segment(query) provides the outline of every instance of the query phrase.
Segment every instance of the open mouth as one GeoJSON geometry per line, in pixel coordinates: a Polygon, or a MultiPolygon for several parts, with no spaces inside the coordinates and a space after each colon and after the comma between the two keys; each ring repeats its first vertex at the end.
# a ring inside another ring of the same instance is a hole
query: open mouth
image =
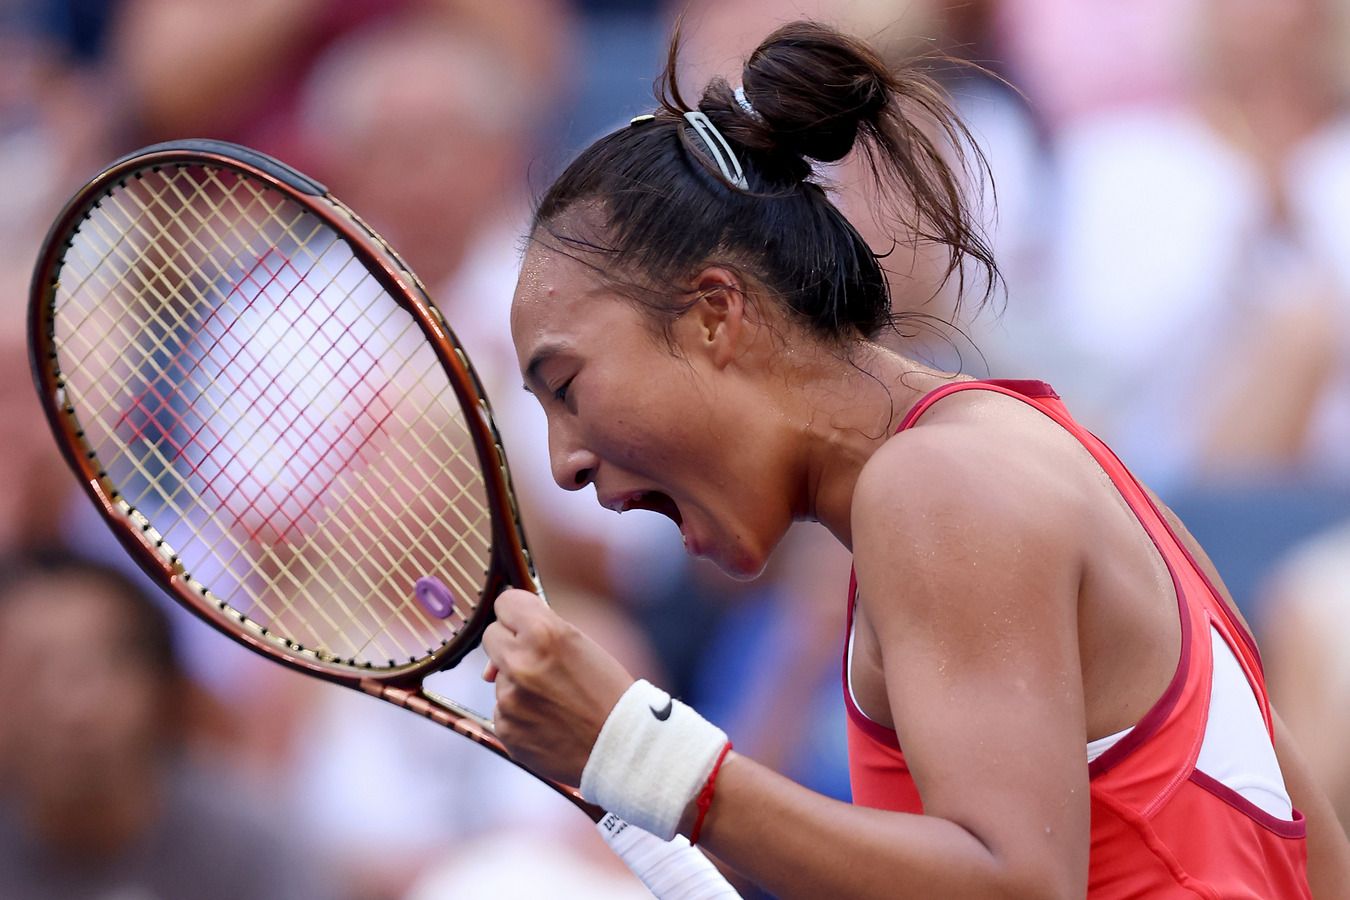
{"type": "Polygon", "coordinates": [[[644,491],[634,495],[626,500],[620,507],[621,512],[636,509],[642,509],[662,514],[669,518],[678,526],[682,525],[682,516],[676,503],[667,495],[658,491],[644,491]]]}

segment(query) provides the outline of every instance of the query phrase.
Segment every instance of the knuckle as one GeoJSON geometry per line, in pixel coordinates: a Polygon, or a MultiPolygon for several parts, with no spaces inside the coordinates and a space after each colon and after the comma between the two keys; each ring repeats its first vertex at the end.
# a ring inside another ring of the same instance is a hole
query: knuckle
{"type": "Polygon", "coordinates": [[[538,651],[548,654],[555,654],[562,650],[569,643],[570,634],[576,630],[563,619],[555,616],[537,618],[532,624],[532,643],[538,651]]]}
{"type": "Polygon", "coordinates": [[[581,631],[573,624],[558,617],[554,629],[554,641],[561,651],[571,652],[577,645],[582,637],[581,631]]]}
{"type": "Polygon", "coordinates": [[[530,641],[538,641],[546,634],[547,622],[536,616],[531,616],[522,619],[518,631],[518,635],[523,639],[530,641]]]}
{"type": "Polygon", "coordinates": [[[552,640],[546,628],[538,623],[530,623],[517,634],[523,663],[527,659],[531,661],[548,658],[552,652],[552,640]]]}

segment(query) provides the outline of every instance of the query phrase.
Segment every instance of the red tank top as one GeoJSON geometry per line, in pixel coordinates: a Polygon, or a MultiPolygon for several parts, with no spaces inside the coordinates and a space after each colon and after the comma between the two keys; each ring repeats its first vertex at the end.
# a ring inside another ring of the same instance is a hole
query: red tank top
{"type": "MultiPolygon", "coordinates": [[[[1182,646],[1177,671],[1163,695],[1126,736],[1089,765],[1091,826],[1088,897],[1095,898],[1151,897],[1308,898],[1305,823],[1296,809],[1290,822],[1277,818],[1195,767],[1207,724],[1213,657],[1210,635],[1215,628],[1236,657],[1253,690],[1273,743],[1273,725],[1257,646],[1143,489],[1108,447],[1073,420],[1050,386],[1034,381],[985,381],[953,383],[928,394],[908,413],[898,430],[908,429],[932,404],[957,390],[992,390],[1032,405],[1076,437],[1109,476],[1154,542],[1171,574],[1178,600],[1182,646]]],[[[844,692],[848,715],[849,763],[854,802],[863,806],[922,814],[922,802],[894,732],[866,717],[853,702],[845,653],[844,692]]],[[[857,581],[852,581],[848,601],[850,637],[857,581]]]]}

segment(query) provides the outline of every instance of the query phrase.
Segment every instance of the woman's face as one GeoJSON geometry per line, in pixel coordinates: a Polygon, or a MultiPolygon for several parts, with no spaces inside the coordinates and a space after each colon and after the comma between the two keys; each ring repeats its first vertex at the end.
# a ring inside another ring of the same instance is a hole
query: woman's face
{"type": "Polygon", "coordinates": [[[146,764],[163,748],[170,695],[166,680],[139,645],[123,600],[105,584],[82,575],[58,574],[31,576],[10,592],[0,610],[0,674],[11,684],[23,684],[0,699],[0,769],[17,779],[21,790],[33,801],[64,803],[103,795],[112,781],[143,778],[146,764]],[[2,727],[11,723],[23,723],[21,728],[2,727]]]}
{"type": "Polygon", "coordinates": [[[747,326],[739,312],[703,300],[672,323],[672,347],[634,303],[612,291],[588,266],[536,242],[526,255],[512,310],[512,332],[526,387],[537,397],[547,416],[552,473],[559,486],[573,491],[594,483],[599,503],[617,511],[648,509],[664,514],[678,524],[688,553],[709,558],[734,577],[755,577],[792,521],[790,461],[775,454],[765,420],[773,415],[737,347],[745,340],[747,326]]]}

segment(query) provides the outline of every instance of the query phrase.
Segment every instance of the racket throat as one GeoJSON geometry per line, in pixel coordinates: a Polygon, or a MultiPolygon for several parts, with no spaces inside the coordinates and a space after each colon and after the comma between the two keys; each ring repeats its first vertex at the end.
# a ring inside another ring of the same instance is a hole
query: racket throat
{"type": "Polygon", "coordinates": [[[359,681],[359,687],[364,692],[402,707],[451,729],[479,743],[500,751],[491,721],[479,714],[447,698],[437,695],[431,695],[417,688],[406,688],[388,684],[375,679],[366,678],[359,681]]]}

